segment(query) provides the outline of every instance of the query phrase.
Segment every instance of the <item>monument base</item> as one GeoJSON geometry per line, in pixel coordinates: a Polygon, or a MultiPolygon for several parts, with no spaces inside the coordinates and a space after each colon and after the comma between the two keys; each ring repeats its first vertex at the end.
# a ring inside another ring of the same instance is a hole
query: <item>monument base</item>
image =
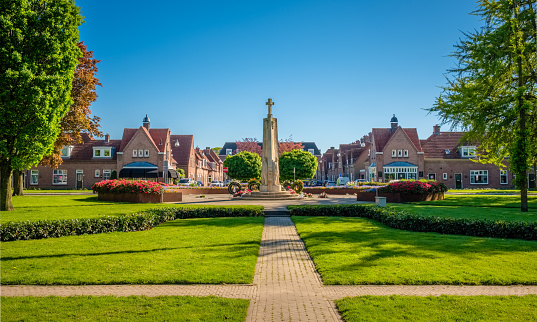
{"type": "Polygon", "coordinates": [[[299,199],[299,198],[298,194],[292,194],[288,191],[272,192],[266,192],[252,191],[250,194],[241,196],[243,199],[254,200],[280,200],[299,199]]]}

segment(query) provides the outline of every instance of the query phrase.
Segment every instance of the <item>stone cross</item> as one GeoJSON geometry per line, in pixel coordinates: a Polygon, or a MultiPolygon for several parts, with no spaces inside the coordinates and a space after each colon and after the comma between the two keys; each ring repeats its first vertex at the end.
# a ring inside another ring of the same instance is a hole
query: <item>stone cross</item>
{"type": "Polygon", "coordinates": [[[266,103],[267,106],[268,104],[268,115],[269,115],[273,114],[271,112],[272,105],[274,105],[274,103],[273,103],[271,98],[270,97],[266,103]]]}

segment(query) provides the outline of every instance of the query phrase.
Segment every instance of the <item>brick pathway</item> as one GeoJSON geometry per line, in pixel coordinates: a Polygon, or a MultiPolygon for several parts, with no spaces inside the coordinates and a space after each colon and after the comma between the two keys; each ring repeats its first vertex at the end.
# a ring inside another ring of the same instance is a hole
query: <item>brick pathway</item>
{"type": "Polygon", "coordinates": [[[297,234],[296,229],[289,217],[266,217],[261,245],[253,285],[101,285],[77,286],[0,286],[1,296],[43,296],[54,295],[58,296],[89,295],[100,296],[104,295],[127,296],[131,295],[164,296],[181,295],[204,296],[212,295],[222,297],[251,299],[247,321],[342,321],[333,301],[346,296],[377,295],[414,295],[423,296],[445,294],[450,295],[516,295],[537,294],[537,286],[446,286],[442,285],[422,286],[404,286],[400,285],[388,286],[324,286],[304,245],[297,234]]]}

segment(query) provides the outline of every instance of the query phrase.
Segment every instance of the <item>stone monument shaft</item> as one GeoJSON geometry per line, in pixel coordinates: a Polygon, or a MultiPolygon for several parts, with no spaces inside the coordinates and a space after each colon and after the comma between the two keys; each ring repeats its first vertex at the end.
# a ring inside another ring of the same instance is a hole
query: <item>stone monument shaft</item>
{"type": "Polygon", "coordinates": [[[262,169],[262,177],[260,189],[260,192],[281,192],[281,187],[279,180],[278,147],[277,119],[272,116],[272,105],[275,105],[269,97],[267,104],[268,106],[268,113],[267,117],[263,119],[263,146],[262,169]]]}

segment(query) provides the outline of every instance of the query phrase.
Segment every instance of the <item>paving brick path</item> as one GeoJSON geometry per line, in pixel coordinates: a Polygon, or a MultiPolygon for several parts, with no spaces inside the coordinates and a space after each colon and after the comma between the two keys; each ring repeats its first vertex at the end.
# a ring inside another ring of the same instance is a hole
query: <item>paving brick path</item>
{"type": "MultiPolygon", "coordinates": [[[[105,295],[126,296],[132,295],[163,296],[181,295],[204,296],[214,295],[222,297],[251,299],[247,321],[342,321],[333,301],[348,296],[375,295],[415,295],[419,296],[438,295],[516,295],[537,294],[537,286],[405,286],[400,285],[388,286],[324,286],[304,245],[297,233],[294,225],[289,217],[266,217],[262,240],[253,283],[252,285],[100,285],[76,286],[0,286],[1,296],[46,296],[51,295],[62,296],[85,295],[101,296],[105,295]]],[[[275,209],[279,205],[270,205],[275,209]]]]}

